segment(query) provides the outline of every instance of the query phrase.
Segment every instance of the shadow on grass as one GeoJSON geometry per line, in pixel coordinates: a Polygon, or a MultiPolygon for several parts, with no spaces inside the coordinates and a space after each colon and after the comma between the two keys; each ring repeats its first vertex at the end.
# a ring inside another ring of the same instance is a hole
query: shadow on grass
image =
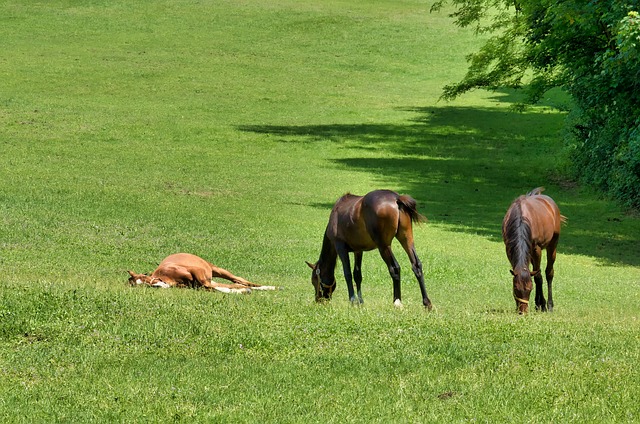
{"type": "Polygon", "coordinates": [[[561,237],[561,252],[599,257],[603,262],[640,265],[640,255],[636,255],[639,233],[636,219],[623,215],[607,203],[588,195],[581,196],[572,186],[560,186],[553,177],[562,149],[560,133],[564,115],[537,111],[522,113],[496,109],[453,107],[433,108],[402,108],[402,112],[410,112],[415,116],[405,124],[314,125],[304,126],[241,126],[239,130],[278,136],[281,142],[333,142],[345,145],[345,157],[329,159],[338,167],[360,170],[378,176],[379,188],[394,187],[417,198],[421,210],[433,224],[445,225],[449,230],[475,233],[500,242],[502,219],[512,199],[538,186],[548,187],[546,193],[555,198],[569,222],[561,237]]]}

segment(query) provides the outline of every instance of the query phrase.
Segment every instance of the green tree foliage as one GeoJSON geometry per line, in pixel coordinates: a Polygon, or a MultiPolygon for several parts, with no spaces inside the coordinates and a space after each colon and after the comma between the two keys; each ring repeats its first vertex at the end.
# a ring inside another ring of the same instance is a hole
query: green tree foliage
{"type": "Polygon", "coordinates": [[[475,88],[513,87],[526,89],[528,103],[536,103],[549,88],[562,87],[574,98],[575,106],[568,119],[570,156],[577,177],[615,196],[626,205],[640,209],[640,17],[638,13],[640,1],[617,1],[486,0],[443,0],[435,3],[432,10],[438,10],[446,3],[453,4],[455,11],[452,16],[458,26],[474,27],[478,33],[487,33],[491,35],[480,49],[468,57],[469,69],[462,81],[445,87],[443,98],[450,99],[475,88]]]}

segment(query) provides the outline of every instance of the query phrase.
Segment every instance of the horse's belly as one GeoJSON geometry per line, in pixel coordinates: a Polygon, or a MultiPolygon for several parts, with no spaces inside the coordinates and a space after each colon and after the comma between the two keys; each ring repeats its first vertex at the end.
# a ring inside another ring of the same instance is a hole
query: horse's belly
{"type": "Polygon", "coordinates": [[[376,248],[376,245],[364,226],[351,225],[344,227],[344,231],[340,232],[338,238],[348,247],[350,251],[368,251],[376,248]]]}
{"type": "Polygon", "coordinates": [[[378,247],[374,244],[361,244],[353,246],[349,246],[351,251],[358,252],[369,251],[374,249],[378,247]]]}
{"type": "Polygon", "coordinates": [[[377,248],[376,244],[367,233],[356,239],[350,240],[347,244],[350,251],[359,252],[365,251],[369,251],[377,248]]]}
{"type": "Polygon", "coordinates": [[[532,239],[533,243],[543,249],[547,247],[551,242],[555,236],[556,232],[554,227],[548,223],[540,221],[532,232],[532,239]]]}

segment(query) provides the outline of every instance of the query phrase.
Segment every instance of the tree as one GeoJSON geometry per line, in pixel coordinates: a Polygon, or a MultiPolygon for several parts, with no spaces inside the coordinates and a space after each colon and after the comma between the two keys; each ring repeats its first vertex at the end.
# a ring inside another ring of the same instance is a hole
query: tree
{"type": "Polygon", "coordinates": [[[465,27],[473,26],[478,33],[488,33],[492,35],[479,50],[468,57],[469,65],[468,72],[462,80],[444,88],[443,98],[452,99],[472,89],[505,87],[524,88],[528,94],[526,103],[536,103],[549,88],[561,87],[573,97],[575,106],[567,120],[569,154],[576,176],[581,180],[612,194],[627,206],[640,208],[640,32],[639,1],[521,0],[442,0],[435,3],[432,10],[439,10],[446,3],[452,4],[456,10],[452,15],[457,25],[465,27]]]}

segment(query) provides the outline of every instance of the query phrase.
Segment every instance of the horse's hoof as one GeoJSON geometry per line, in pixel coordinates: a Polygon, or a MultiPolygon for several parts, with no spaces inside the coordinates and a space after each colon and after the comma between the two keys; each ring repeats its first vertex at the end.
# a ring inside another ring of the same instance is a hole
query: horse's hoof
{"type": "Polygon", "coordinates": [[[400,299],[396,299],[394,302],[394,306],[397,308],[403,308],[403,305],[400,299]]]}

